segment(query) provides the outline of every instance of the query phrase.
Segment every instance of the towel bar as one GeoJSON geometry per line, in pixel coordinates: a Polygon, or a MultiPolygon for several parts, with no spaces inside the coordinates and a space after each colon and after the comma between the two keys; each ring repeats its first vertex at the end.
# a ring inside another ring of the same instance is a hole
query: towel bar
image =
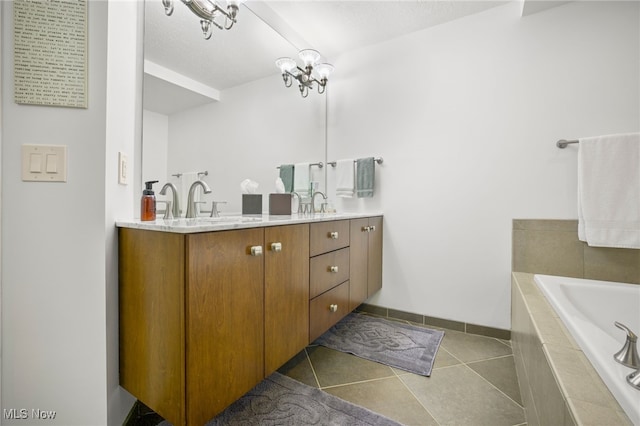
{"type": "MultiPolygon", "coordinates": [[[[311,167],[316,166],[321,169],[324,167],[324,163],[322,162],[318,162],[316,163],[310,163],[310,165],[311,167]]],[[[280,169],[280,166],[275,167],[278,169],[280,169]]]]}
{"type": "MultiPolygon", "coordinates": [[[[208,171],[204,170],[206,171],[198,172],[197,171],[198,178],[199,178],[203,177],[200,175],[207,176],[208,176],[208,171]]],[[[177,178],[181,178],[181,176],[185,173],[178,173],[170,175],[173,176],[177,178]]]]}
{"type": "Polygon", "coordinates": [[[566,148],[568,144],[574,144],[579,143],[579,140],[566,140],[562,139],[558,141],[557,140],[556,146],[561,149],[562,149],[566,148]]]}
{"type": "MultiPolygon", "coordinates": [[[[375,157],[374,160],[377,164],[382,164],[383,162],[383,158],[381,157],[375,157]]],[[[333,161],[331,162],[326,163],[332,166],[332,167],[336,167],[337,163],[336,161],[333,161]]],[[[354,160],[354,164],[356,161],[357,160],[354,160]]]]}

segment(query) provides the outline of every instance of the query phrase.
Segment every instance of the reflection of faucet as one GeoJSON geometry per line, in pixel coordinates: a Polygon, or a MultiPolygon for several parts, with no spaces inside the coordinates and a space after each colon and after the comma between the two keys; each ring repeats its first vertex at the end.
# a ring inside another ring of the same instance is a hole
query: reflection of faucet
{"type": "Polygon", "coordinates": [[[201,186],[205,194],[211,193],[211,190],[207,183],[201,180],[195,180],[191,186],[188,193],[187,205],[186,218],[196,218],[196,209],[194,199],[194,194],[197,186],[201,186]]]}
{"type": "Polygon", "coordinates": [[[297,213],[303,213],[302,199],[300,195],[296,192],[294,191],[290,193],[293,195],[291,196],[296,196],[298,199],[298,206],[297,213]]]}
{"type": "Polygon", "coordinates": [[[164,185],[159,193],[161,195],[165,195],[168,188],[172,189],[172,212],[174,218],[179,218],[180,216],[179,200],[176,186],[172,183],[169,182],[164,185]]]}
{"type": "MultiPolygon", "coordinates": [[[[326,201],[327,199],[326,195],[320,191],[316,191],[313,195],[312,197],[311,204],[311,208],[312,212],[318,212],[315,207],[315,199],[316,195],[320,194],[323,198],[326,201]]],[[[324,213],[325,211],[326,202],[324,202],[321,205],[320,213],[324,213]]]]}

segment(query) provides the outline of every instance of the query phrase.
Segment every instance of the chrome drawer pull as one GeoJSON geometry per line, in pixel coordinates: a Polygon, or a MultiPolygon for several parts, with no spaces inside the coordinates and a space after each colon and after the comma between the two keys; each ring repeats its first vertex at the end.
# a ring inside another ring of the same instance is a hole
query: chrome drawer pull
{"type": "Polygon", "coordinates": [[[261,256],[262,254],[262,246],[252,246],[250,249],[251,256],[261,256]]]}
{"type": "Polygon", "coordinates": [[[281,252],[282,250],[282,243],[278,242],[273,242],[275,243],[271,243],[271,250],[274,252],[281,252]]]}
{"type": "Polygon", "coordinates": [[[337,273],[339,269],[338,266],[330,266],[329,271],[329,272],[333,273],[337,273]]]}
{"type": "Polygon", "coordinates": [[[369,229],[370,231],[374,231],[376,230],[376,226],[374,225],[372,226],[370,226],[369,229]]]}
{"type": "Polygon", "coordinates": [[[368,226],[363,226],[362,228],[362,232],[368,232],[370,231],[370,227],[368,226]]]}
{"type": "Polygon", "coordinates": [[[338,309],[338,305],[336,304],[332,304],[329,306],[329,310],[332,312],[336,312],[338,309]]]}
{"type": "Polygon", "coordinates": [[[336,231],[329,233],[329,237],[332,239],[338,239],[339,235],[340,234],[336,231]]]}

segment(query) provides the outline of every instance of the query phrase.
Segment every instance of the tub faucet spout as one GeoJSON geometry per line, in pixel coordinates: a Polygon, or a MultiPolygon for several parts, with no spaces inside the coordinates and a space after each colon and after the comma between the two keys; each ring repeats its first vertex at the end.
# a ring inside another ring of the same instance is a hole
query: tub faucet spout
{"type": "Polygon", "coordinates": [[[627,336],[626,341],[622,349],[615,354],[614,355],[614,359],[621,364],[634,369],[640,369],[640,356],[638,355],[637,344],[637,336],[626,326],[616,321],[613,325],[627,332],[627,336]]]}

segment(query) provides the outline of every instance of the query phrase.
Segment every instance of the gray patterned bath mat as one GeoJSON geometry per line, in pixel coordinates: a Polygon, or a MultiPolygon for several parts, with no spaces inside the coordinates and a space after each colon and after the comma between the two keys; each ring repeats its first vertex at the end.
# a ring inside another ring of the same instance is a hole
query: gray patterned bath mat
{"type": "Polygon", "coordinates": [[[359,357],[425,376],[430,376],[434,360],[438,349],[444,335],[444,331],[425,328],[354,313],[351,313],[318,338],[314,343],[343,352],[350,353],[359,357]]]}
{"type": "Polygon", "coordinates": [[[362,407],[355,405],[315,388],[306,385],[276,372],[271,375],[213,419],[205,426],[240,425],[246,426],[281,425],[343,425],[402,426],[396,422],[362,407]]]}

